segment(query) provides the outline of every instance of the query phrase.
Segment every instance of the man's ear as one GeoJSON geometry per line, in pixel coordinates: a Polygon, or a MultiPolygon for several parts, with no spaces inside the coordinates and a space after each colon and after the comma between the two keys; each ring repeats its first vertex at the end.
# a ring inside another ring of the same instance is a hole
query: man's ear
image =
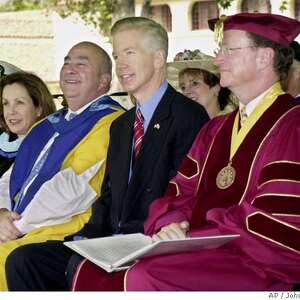
{"type": "Polygon", "coordinates": [[[258,53],[257,58],[258,69],[264,69],[267,67],[273,67],[274,63],[274,59],[275,53],[274,49],[268,47],[264,48],[257,48],[258,53]]]}
{"type": "Polygon", "coordinates": [[[39,106],[36,111],[36,114],[38,118],[41,117],[42,113],[42,109],[41,106],[39,106]]]}
{"type": "Polygon", "coordinates": [[[99,84],[98,88],[101,90],[102,89],[104,89],[108,87],[109,88],[111,83],[112,77],[109,73],[105,73],[100,76],[99,84]]]}
{"type": "Polygon", "coordinates": [[[159,50],[155,50],[154,57],[154,64],[155,68],[160,68],[164,67],[164,66],[166,62],[166,55],[164,50],[162,49],[157,49],[159,50]]]}

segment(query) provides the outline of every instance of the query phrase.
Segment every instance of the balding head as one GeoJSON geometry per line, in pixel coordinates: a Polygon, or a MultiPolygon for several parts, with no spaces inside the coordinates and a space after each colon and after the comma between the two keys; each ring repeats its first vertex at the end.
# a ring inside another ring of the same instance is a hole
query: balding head
{"type": "Polygon", "coordinates": [[[76,47],[81,47],[90,49],[90,51],[94,53],[94,54],[97,58],[99,62],[99,63],[97,66],[98,69],[99,67],[99,74],[107,73],[111,75],[112,73],[112,62],[109,56],[105,50],[96,44],[91,42],[85,41],[83,42],[81,42],[72,47],[71,50],[76,47]]]}
{"type": "Polygon", "coordinates": [[[63,67],[62,67],[60,75],[60,85],[69,107],[73,110],[77,110],[102,95],[108,92],[111,81],[112,65],[111,60],[107,53],[99,46],[93,43],[84,41],[86,42],[81,42],[72,47],[65,58],[63,67]]]}

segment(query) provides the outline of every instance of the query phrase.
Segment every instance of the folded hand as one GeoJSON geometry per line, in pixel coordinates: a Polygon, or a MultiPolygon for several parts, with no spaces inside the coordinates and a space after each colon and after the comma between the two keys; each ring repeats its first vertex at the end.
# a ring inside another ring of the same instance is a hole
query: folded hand
{"type": "Polygon", "coordinates": [[[186,221],[184,221],[180,223],[173,223],[169,225],[162,227],[160,231],[152,236],[152,237],[154,241],[165,240],[184,239],[186,238],[187,231],[189,230],[189,223],[186,221]]]}
{"type": "Polygon", "coordinates": [[[0,209],[0,243],[3,243],[8,241],[17,239],[20,235],[21,237],[21,232],[17,229],[13,222],[20,219],[21,217],[20,215],[15,212],[12,212],[6,209],[0,209]]]}

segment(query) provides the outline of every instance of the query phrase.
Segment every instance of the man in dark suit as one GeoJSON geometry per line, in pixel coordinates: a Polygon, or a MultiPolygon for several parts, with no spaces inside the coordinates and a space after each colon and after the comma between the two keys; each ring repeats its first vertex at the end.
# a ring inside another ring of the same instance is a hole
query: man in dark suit
{"type": "MultiPolygon", "coordinates": [[[[105,178],[100,199],[94,203],[92,217],[75,238],[92,238],[126,233],[143,232],[143,222],[147,216],[149,204],[156,198],[162,196],[166,189],[168,181],[175,175],[182,159],[190,147],[198,131],[209,118],[204,108],[199,104],[187,98],[173,89],[166,81],[166,62],[168,50],[168,35],[161,25],[151,20],[140,17],[131,17],[120,20],[114,24],[112,29],[113,53],[116,64],[116,73],[124,89],[136,99],[136,106],[119,118],[112,125],[105,178]]],[[[21,247],[8,258],[6,267],[9,289],[14,290],[62,290],[67,289],[65,274],[69,259],[72,255],[67,272],[71,279],[81,258],[77,256],[60,242],[50,242],[21,247]]],[[[89,290],[97,289],[90,280],[89,290]]]]}

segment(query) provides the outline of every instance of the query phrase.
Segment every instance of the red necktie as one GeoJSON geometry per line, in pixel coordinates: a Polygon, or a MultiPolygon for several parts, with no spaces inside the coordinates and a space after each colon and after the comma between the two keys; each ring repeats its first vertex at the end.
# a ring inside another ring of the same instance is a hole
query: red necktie
{"type": "Polygon", "coordinates": [[[134,125],[134,158],[136,159],[139,153],[144,135],[143,117],[139,109],[136,112],[135,120],[134,125]]]}

